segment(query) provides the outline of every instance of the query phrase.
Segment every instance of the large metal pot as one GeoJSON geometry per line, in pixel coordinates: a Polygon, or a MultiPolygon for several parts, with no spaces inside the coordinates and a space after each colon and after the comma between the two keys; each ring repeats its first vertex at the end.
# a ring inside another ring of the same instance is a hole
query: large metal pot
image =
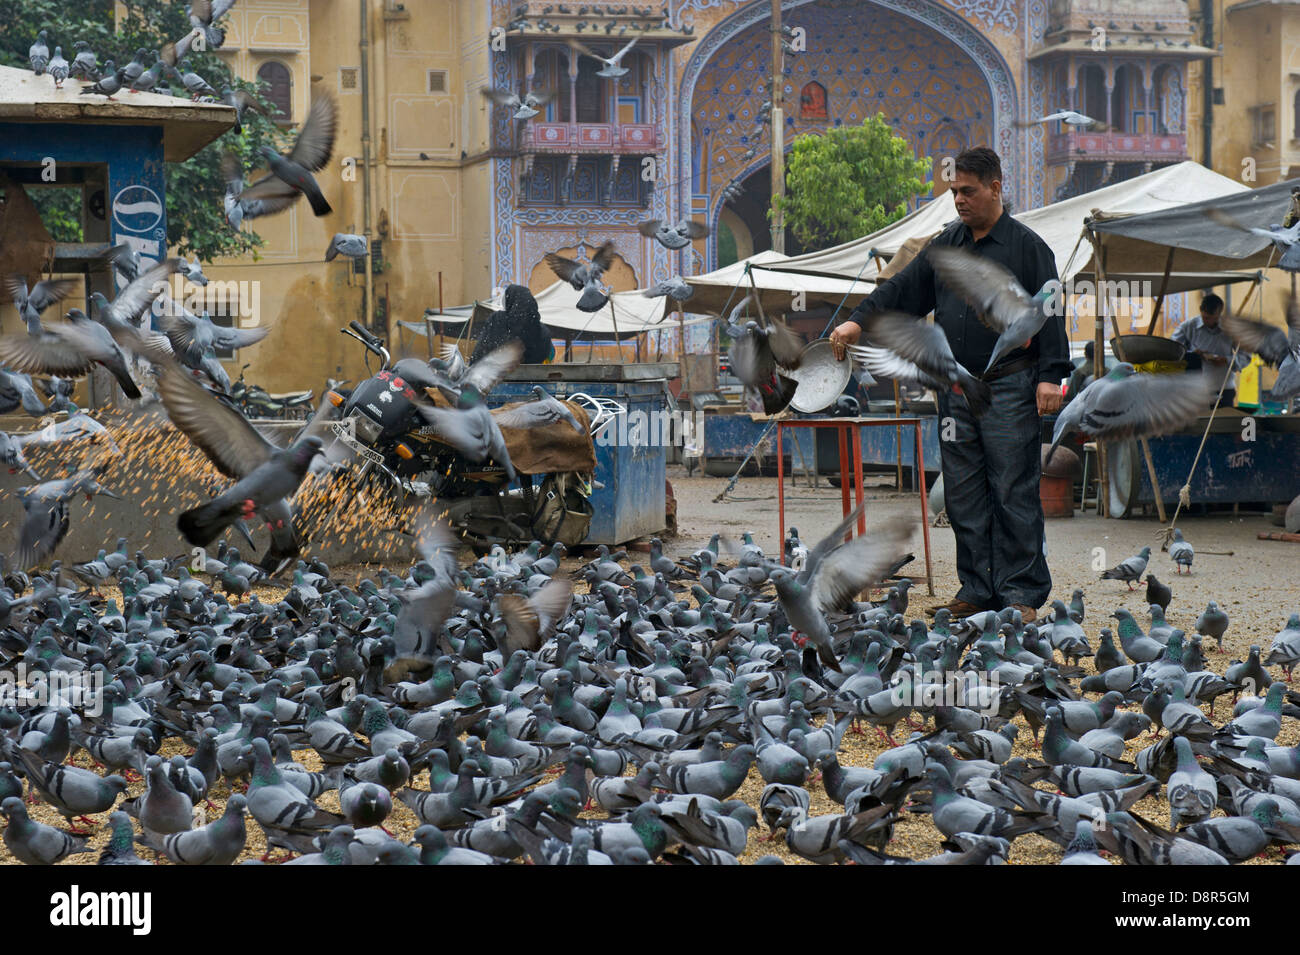
{"type": "Polygon", "coordinates": [[[1116,357],[1130,364],[1136,365],[1154,361],[1175,362],[1184,359],[1185,349],[1180,343],[1168,338],[1138,334],[1127,334],[1113,337],[1110,341],[1110,349],[1116,357]]]}

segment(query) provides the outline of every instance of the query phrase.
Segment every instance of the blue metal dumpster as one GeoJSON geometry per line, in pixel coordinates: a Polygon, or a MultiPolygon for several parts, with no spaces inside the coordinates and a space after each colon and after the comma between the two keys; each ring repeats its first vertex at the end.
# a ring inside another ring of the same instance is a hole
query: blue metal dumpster
{"type": "Polygon", "coordinates": [[[603,485],[591,497],[595,512],[586,543],[616,545],[660,532],[665,528],[667,446],[682,430],[669,422],[666,381],[679,375],[677,363],[648,363],[617,365],[559,363],[542,365],[521,365],[495,388],[489,400],[493,407],[530,397],[535,384],[562,399],[582,391],[595,397],[614,399],[627,407],[626,422],[614,421],[597,441],[595,481],[603,485]]]}

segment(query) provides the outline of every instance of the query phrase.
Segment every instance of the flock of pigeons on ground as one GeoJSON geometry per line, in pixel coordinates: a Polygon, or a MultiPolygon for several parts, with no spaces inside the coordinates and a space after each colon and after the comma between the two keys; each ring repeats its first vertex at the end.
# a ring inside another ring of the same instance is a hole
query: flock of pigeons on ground
{"type": "MultiPolygon", "coordinates": [[[[810,548],[792,530],[783,567],[748,539],[671,560],[655,540],[643,564],[607,550],[568,573],[561,545],[492,554],[461,567],[455,538],[428,510],[414,528],[419,560],[403,575],[386,570],[348,587],[317,560],[299,562],[282,600],[230,603],[203,580],[231,570],[258,574],[224,547],[199,573],[129,553],[123,540],[89,579],[121,588],[123,606],[53,575],[6,574],[0,598],[0,656],[6,668],[82,677],[42,699],[32,687],[5,687],[0,698],[0,803],[6,847],[22,863],[47,865],[88,850],[84,822],[112,830],[99,864],[231,864],[250,853],[249,815],[290,864],[737,864],[758,829],[814,864],[993,864],[1007,860],[1014,840],[1032,832],[1064,849],[1062,864],[1236,864],[1300,842],[1300,748],[1275,743],[1300,699],[1267,669],[1300,663],[1300,615],[1292,615],[1263,660],[1258,646],[1220,672],[1208,666],[1202,635],[1221,640],[1230,622],[1212,603],[1190,637],[1163,620],[1171,591],[1147,571],[1148,549],[1102,575],[1131,585],[1146,573],[1152,620],[1147,632],[1122,608],[1095,650],[1084,630],[1083,593],[1054,602],[1051,622],[1025,623],[1017,610],[907,622],[911,523],[895,518],[844,544],[858,511],[810,548]],[[945,850],[922,860],[898,855],[890,838],[900,820],[929,816],[945,850]],[[840,763],[844,738],[866,723],[891,740],[905,726],[919,729],[863,767],[840,763]],[[419,820],[409,844],[383,828],[399,802],[419,820]],[[69,821],[68,830],[33,820],[26,802],[44,801],[69,821]],[[1027,725],[1042,758],[1012,755],[1027,725]],[[756,800],[736,797],[756,769],[765,786],[756,800]],[[820,788],[839,809],[812,815],[811,795],[820,788]],[[1159,738],[1127,760],[1126,743],[1149,731],[1159,738]],[[1151,796],[1163,796],[1160,819],[1133,807],[1151,796]],[[865,587],[889,586],[882,602],[859,600],[865,587]],[[125,797],[133,773],[147,780],[141,795],[125,797]],[[1231,693],[1232,715],[1214,715],[1216,700],[1231,693]],[[96,770],[68,760],[84,749],[96,770]],[[294,753],[320,760],[313,772],[294,753]],[[1091,656],[1095,674],[1075,664],[1091,656]]],[[[1190,573],[1190,544],[1174,560],[1190,573]]]]}

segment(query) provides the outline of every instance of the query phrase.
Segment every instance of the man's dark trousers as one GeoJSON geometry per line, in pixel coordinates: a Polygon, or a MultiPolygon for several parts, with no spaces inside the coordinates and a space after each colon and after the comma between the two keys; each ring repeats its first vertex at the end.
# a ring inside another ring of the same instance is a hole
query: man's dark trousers
{"type": "Polygon", "coordinates": [[[1040,422],[1036,403],[1037,368],[1026,368],[989,382],[993,405],[980,419],[973,416],[964,398],[949,392],[939,395],[939,429],[946,514],[955,534],[958,576],[962,583],[956,598],[989,610],[1017,604],[1038,608],[1046,603],[1052,586],[1044,549],[1044,519],[1040,497],[1040,422]]]}

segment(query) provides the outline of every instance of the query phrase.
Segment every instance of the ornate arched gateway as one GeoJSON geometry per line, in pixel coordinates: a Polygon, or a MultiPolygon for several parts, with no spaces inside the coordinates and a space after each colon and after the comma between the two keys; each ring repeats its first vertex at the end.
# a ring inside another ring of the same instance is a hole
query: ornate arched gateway
{"type": "MultiPolygon", "coordinates": [[[[949,8],[927,0],[785,0],[783,22],[806,32],[806,50],[785,59],[786,148],[796,135],[839,125],[856,125],[879,111],[922,155],[941,156],[967,145],[990,143],[1002,154],[1008,193],[1029,195],[1030,174],[1020,148],[1025,140],[1012,126],[1019,113],[1016,84],[1002,55],[973,24],[949,8]],[[825,118],[817,110],[801,111],[801,94],[813,82],[826,92],[825,118]]],[[[679,207],[717,228],[724,203],[720,193],[731,179],[742,180],[768,164],[769,137],[766,128],[758,125],[759,108],[768,98],[765,82],[770,73],[770,37],[766,5],[753,3],[721,21],[692,49],[676,96],[678,167],[683,170],[678,187],[679,207]]],[[[716,265],[717,238],[710,239],[706,267],[716,265]]]]}

